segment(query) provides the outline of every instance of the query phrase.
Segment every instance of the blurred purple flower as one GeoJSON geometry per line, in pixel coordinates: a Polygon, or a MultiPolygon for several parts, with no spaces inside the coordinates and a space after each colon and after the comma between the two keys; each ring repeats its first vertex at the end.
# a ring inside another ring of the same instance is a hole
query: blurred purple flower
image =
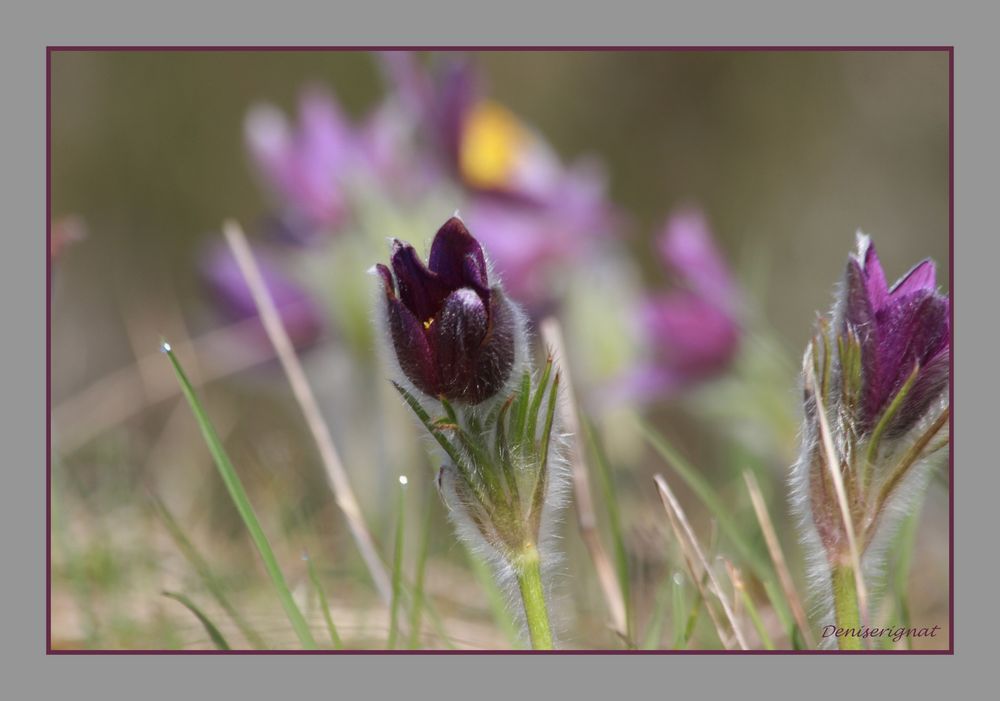
{"type": "Polygon", "coordinates": [[[373,111],[360,125],[352,125],[333,96],[318,88],[309,88],[302,93],[297,124],[292,125],[279,110],[269,105],[260,105],[251,109],[246,118],[245,135],[250,156],[265,184],[279,200],[281,211],[275,221],[284,234],[295,239],[307,239],[318,230],[335,231],[343,227],[350,217],[350,185],[368,180],[385,181],[402,179],[399,161],[404,150],[399,144],[404,135],[387,105],[373,111]]]}
{"type": "MultiPolygon", "coordinates": [[[[301,350],[317,342],[323,327],[321,310],[307,292],[282,273],[279,268],[267,254],[257,251],[256,258],[266,285],[293,345],[301,350]]],[[[214,246],[203,259],[201,269],[203,279],[223,313],[234,323],[259,317],[257,309],[250,290],[233,255],[226,246],[214,246]]],[[[254,341],[269,343],[262,325],[258,323],[253,330],[254,341]]]]}
{"type": "Polygon", "coordinates": [[[871,429],[912,374],[916,373],[901,405],[886,430],[888,435],[904,432],[923,415],[930,404],[947,387],[950,358],[950,300],[936,290],[934,261],[926,258],[889,288],[874,246],[867,236],[859,236],[858,254],[849,258],[842,295],[841,333],[854,335],[860,344],[862,384],[863,388],[857,427],[862,433],[871,429]]]}
{"type": "Polygon", "coordinates": [[[455,168],[459,161],[461,137],[465,117],[478,99],[481,92],[481,80],[468,57],[453,55],[444,56],[436,71],[424,70],[412,52],[404,51],[388,51],[380,54],[382,66],[398,103],[408,115],[428,148],[449,168],[455,168]]]}
{"type": "Polygon", "coordinates": [[[719,375],[727,369],[738,351],[742,333],[738,316],[738,290],[727,264],[715,245],[706,218],[697,210],[684,210],[671,215],[658,241],[660,257],[674,276],[678,289],[651,296],[641,304],[637,317],[640,333],[652,352],[652,359],[626,378],[622,391],[628,396],[647,400],[674,393],[719,375]]]}
{"type": "Polygon", "coordinates": [[[595,250],[593,238],[599,232],[614,230],[614,221],[609,211],[587,210],[588,204],[577,205],[568,199],[561,206],[543,207],[514,203],[486,196],[473,199],[463,215],[489,252],[491,261],[512,295],[526,306],[533,315],[550,306],[556,293],[554,271],[581,261],[595,250]]]}
{"type": "Polygon", "coordinates": [[[592,243],[617,229],[620,219],[607,198],[605,176],[598,163],[586,159],[567,168],[543,137],[503,106],[484,97],[483,81],[468,58],[449,55],[435,73],[424,70],[408,52],[388,52],[382,56],[399,101],[420,125],[424,141],[442,167],[468,191],[473,199],[462,213],[490,252],[493,263],[513,295],[534,311],[551,304],[553,293],[551,281],[553,265],[577,262],[593,251],[592,243]]]}

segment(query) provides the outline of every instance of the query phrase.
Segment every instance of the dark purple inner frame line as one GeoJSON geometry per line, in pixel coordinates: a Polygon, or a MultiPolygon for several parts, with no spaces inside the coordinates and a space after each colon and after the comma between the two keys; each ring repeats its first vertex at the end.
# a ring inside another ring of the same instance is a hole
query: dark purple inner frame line
{"type": "Polygon", "coordinates": [[[46,654],[73,655],[111,654],[118,655],[227,655],[260,654],[267,655],[360,654],[383,655],[476,655],[485,654],[510,655],[535,654],[558,655],[594,654],[625,655],[831,655],[854,654],[895,655],[954,655],[954,635],[954,353],[954,45],[862,46],[858,45],[800,46],[791,45],[663,46],[439,46],[430,45],[300,46],[179,46],[93,45],[89,46],[46,46],[46,238],[45,242],[46,292],[46,505],[45,513],[46,553],[46,654]],[[54,52],[327,52],[348,52],[377,50],[468,51],[604,52],[609,51],[637,52],[947,52],[949,60],[949,284],[951,343],[949,390],[949,648],[942,650],[772,650],[567,650],[545,651],[517,650],[342,650],[276,650],[272,651],[162,650],[53,650],[51,641],[51,372],[51,260],[49,255],[51,232],[51,57],[54,52]]]}

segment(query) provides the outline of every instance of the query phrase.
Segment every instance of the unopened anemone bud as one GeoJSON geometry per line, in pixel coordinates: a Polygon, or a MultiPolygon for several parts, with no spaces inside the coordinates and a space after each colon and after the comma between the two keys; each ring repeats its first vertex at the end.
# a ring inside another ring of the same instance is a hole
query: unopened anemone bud
{"type": "Polygon", "coordinates": [[[395,239],[392,244],[391,267],[376,265],[384,294],[386,331],[400,369],[417,390],[436,399],[442,398],[461,404],[476,405],[495,397],[508,385],[518,360],[527,354],[523,317],[498,283],[491,283],[486,258],[482,247],[458,217],[452,217],[437,231],[426,266],[412,246],[395,239]]]}
{"type": "Polygon", "coordinates": [[[936,290],[934,261],[926,258],[889,287],[874,246],[866,235],[858,234],[858,253],[849,259],[843,286],[838,337],[855,337],[859,345],[861,394],[854,412],[857,430],[863,435],[874,431],[882,419],[886,419],[882,428],[886,437],[900,436],[917,424],[947,387],[950,363],[950,346],[949,299],[936,290]]]}
{"type": "Polygon", "coordinates": [[[869,237],[859,233],[857,254],[850,256],[832,314],[819,320],[818,329],[805,353],[803,370],[804,418],[800,458],[791,475],[794,500],[818,573],[829,572],[813,579],[832,591],[837,624],[849,626],[857,616],[854,575],[860,570],[865,580],[874,577],[884,563],[881,552],[901,517],[912,510],[929,477],[931,467],[949,441],[950,300],[936,289],[934,262],[925,259],[890,286],[869,237]]]}

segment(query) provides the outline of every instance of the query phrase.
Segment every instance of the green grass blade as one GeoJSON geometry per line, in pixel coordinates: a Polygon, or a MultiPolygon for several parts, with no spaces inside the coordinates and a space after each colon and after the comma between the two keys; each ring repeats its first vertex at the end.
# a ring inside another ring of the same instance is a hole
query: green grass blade
{"type": "Polygon", "coordinates": [[[672,578],[668,576],[665,582],[661,584],[658,590],[647,630],[641,648],[645,650],[659,649],[662,636],[662,632],[669,601],[671,597],[671,586],[672,578]]]}
{"type": "Polygon", "coordinates": [[[611,469],[603,449],[598,441],[593,424],[585,417],[581,417],[584,431],[591,452],[595,458],[594,463],[597,467],[600,500],[606,507],[617,575],[624,600],[626,614],[627,638],[633,639],[633,622],[628,553],[625,545],[617,494],[611,469]]]}
{"type": "Polygon", "coordinates": [[[637,419],[638,427],[648,442],[664,461],[668,463],[709,510],[718,522],[720,528],[735,548],[742,561],[747,564],[755,576],[763,582],[769,595],[769,599],[783,621],[791,621],[791,614],[784,597],[776,594],[782,590],[777,585],[777,577],[769,558],[746,538],[746,529],[741,528],[731,516],[732,509],[727,507],[703,475],[680,454],[663,435],[641,419],[637,419]]]}
{"type": "Polygon", "coordinates": [[[420,543],[412,594],[412,604],[410,614],[410,636],[408,646],[412,650],[420,646],[421,620],[425,601],[424,590],[424,582],[426,567],[429,551],[430,535],[433,511],[428,503],[420,536],[420,543]]]}
{"type": "MultiPolygon", "coordinates": [[[[917,504],[903,522],[899,533],[895,549],[898,554],[893,572],[895,603],[899,618],[898,624],[905,628],[910,628],[911,624],[908,597],[908,584],[913,552],[915,547],[921,505],[917,504]]],[[[912,650],[912,636],[905,636],[907,649],[912,650]]]]}
{"type": "Polygon", "coordinates": [[[214,461],[229,493],[248,530],[274,586],[285,612],[303,647],[307,649],[316,649],[317,645],[306,621],[294,600],[265,533],[262,528],[245,490],[203,406],[194,391],[181,365],[168,344],[164,341],[162,348],[172,365],[184,395],[192,410],[214,461]]]}
{"type": "Polygon", "coordinates": [[[756,574],[763,579],[771,577],[770,567],[763,555],[746,540],[742,530],[731,517],[731,509],[724,504],[708,482],[697,469],[684,459],[662,434],[651,427],[644,420],[639,420],[639,428],[648,442],[663,460],[667,462],[712,513],[717,520],[721,529],[737,549],[741,558],[751,564],[756,574]]]}
{"type": "MultiPolygon", "coordinates": [[[[427,616],[430,620],[435,632],[447,649],[453,650],[457,649],[445,629],[443,622],[425,591],[421,597],[421,609],[426,612],[427,616]]],[[[408,589],[413,592],[412,588],[408,589]]]]}
{"type": "Polygon", "coordinates": [[[401,594],[403,547],[405,524],[405,496],[407,480],[402,475],[399,479],[400,485],[397,506],[397,521],[395,537],[392,579],[392,595],[390,605],[390,622],[387,646],[390,650],[395,648],[398,635],[398,616],[401,594]]]}
{"type": "Polygon", "coordinates": [[[689,612],[683,633],[680,645],[677,647],[686,648],[694,633],[700,614],[702,608],[705,604],[700,592],[696,587],[695,600],[689,612]]]}
{"type": "Polygon", "coordinates": [[[267,645],[263,639],[237,610],[229,600],[221,583],[212,570],[209,564],[186,535],[174,516],[162,500],[154,495],[152,501],[156,512],[175,544],[195,571],[208,591],[237,627],[254,649],[266,649],[267,645]]]}
{"type": "Polygon", "coordinates": [[[220,650],[230,650],[231,648],[225,638],[214,623],[188,598],[180,593],[164,591],[163,595],[180,603],[186,608],[199,620],[211,639],[216,648],[220,650]]]}
{"type": "Polygon", "coordinates": [[[59,456],[53,451],[51,469],[52,474],[51,503],[51,528],[55,545],[62,554],[65,561],[65,568],[75,603],[82,616],[82,631],[86,648],[99,648],[99,620],[94,610],[90,582],[81,564],[81,556],[75,547],[68,526],[62,518],[62,478],[65,474],[59,456]]]}
{"type": "Polygon", "coordinates": [[[774,645],[765,627],[752,598],[745,588],[740,588],[741,597],[747,611],[764,647],[768,650],[774,650],[774,645]]]}
{"type": "Polygon", "coordinates": [[[334,649],[343,649],[343,644],[335,625],[329,607],[329,603],[312,558],[307,553],[303,557],[307,564],[308,575],[319,600],[320,606],[331,640],[332,645],[334,649]]]}
{"type": "Polygon", "coordinates": [[[793,618],[783,590],[780,585],[775,579],[763,581],[764,590],[783,627],[790,639],[794,639],[797,634],[801,637],[801,632],[797,624],[793,618]]]}

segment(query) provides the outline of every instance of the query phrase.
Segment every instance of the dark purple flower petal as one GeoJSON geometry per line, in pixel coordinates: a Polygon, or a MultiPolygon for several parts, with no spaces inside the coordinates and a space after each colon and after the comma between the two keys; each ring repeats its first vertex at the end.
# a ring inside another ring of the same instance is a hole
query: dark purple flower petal
{"type": "Polygon", "coordinates": [[[394,292],[391,274],[386,266],[378,265],[376,269],[382,281],[386,300],[386,309],[389,332],[398,362],[403,373],[421,391],[432,396],[437,396],[440,391],[439,375],[433,352],[423,324],[396,296],[394,292]]]}
{"type": "Polygon", "coordinates": [[[922,290],[934,291],[936,287],[936,274],[934,262],[930,259],[926,259],[914,267],[898,281],[894,285],[890,293],[893,298],[901,297],[922,290]]]}
{"type": "Polygon", "coordinates": [[[923,365],[916,380],[910,389],[902,405],[887,427],[886,434],[890,438],[904,433],[922,418],[932,403],[941,397],[943,392],[947,391],[950,372],[950,348],[945,348],[923,365]]]}
{"type": "Polygon", "coordinates": [[[428,322],[435,317],[449,291],[435,273],[429,270],[420,259],[413,247],[400,241],[394,240],[391,262],[399,288],[399,296],[405,306],[422,322],[428,322]]]}
{"type": "MultiPolygon", "coordinates": [[[[865,370],[865,426],[873,424],[895,396],[915,367],[924,368],[949,346],[948,300],[925,289],[900,299],[894,299],[892,304],[884,308],[876,315],[877,329],[877,345],[874,351],[863,349],[863,366],[865,370]]],[[[920,396],[926,395],[929,387],[921,387],[920,396]]],[[[923,370],[916,383],[923,382],[923,370]]]]}
{"type": "Polygon", "coordinates": [[[884,272],[877,255],[874,244],[868,241],[863,263],[863,270],[867,283],[866,285],[869,301],[873,309],[880,309],[888,300],[888,288],[884,272]]]}
{"type": "Polygon", "coordinates": [[[375,270],[381,279],[386,296],[395,296],[395,284],[391,272],[388,267],[383,264],[376,264],[375,270]]]}
{"type": "Polygon", "coordinates": [[[947,384],[950,353],[950,303],[946,297],[935,292],[935,266],[929,259],[920,263],[889,288],[874,246],[866,236],[858,235],[859,253],[849,258],[844,280],[840,305],[842,321],[837,333],[854,332],[861,344],[862,402],[855,427],[863,433],[873,429],[916,368],[918,373],[903,402],[886,429],[892,434],[903,433],[918,420],[947,384]]]}
{"type": "Polygon", "coordinates": [[[489,322],[487,310],[478,294],[470,288],[463,288],[451,293],[429,329],[446,395],[458,399],[465,400],[467,396],[475,392],[477,362],[481,345],[487,333],[489,322]]]}
{"type": "Polygon", "coordinates": [[[848,262],[844,279],[843,324],[847,327],[852,328],[859,336],[872,328],[873,324],[875,311],[869,297],[867,279],[860,263],[852,257],[848,262]]]}
{"type": "Polygon", "coordinates": [[[438,276],[442,284],[451,289],[466,286],[474,288],[483,295],[484,302],[488,302],[488,286],[486,262],[481,245],[473,238],[464,224],[458,217],[451,217],[438,231],[432,244],[428,265],[429,269],[438,276]]]}
{"type": "Polygon", "coordinates": [[[471,404],[478,404],[495,395],[505,384],[511,374],[516,354],[515,347],[519,334],[520,317],[499,286],[489,287],[485,258],[482,248],[457,218],[452,218],[440,229],[432,245],[431,268],[425,266],[411,246],[398,241],[393,243],[392,272],[384,265],[375,266],[387,298],[389,330],[396,356],[405,375],[425,394],[471,404]],[[394,292],[398,285],[399,297],[394,292]]]}
{"type": "Polygon", "coordinates": [[[437,354],[443,394],[447,397],[471,404],[477,404],[494,395],[502,389],[511,373],[515,357],[516,318],[509,302],[499,288],[494,288],[488,315],[478,294],[468,287],[457,291],[449,297],[438,319],[431,327],[437,354]]]}

